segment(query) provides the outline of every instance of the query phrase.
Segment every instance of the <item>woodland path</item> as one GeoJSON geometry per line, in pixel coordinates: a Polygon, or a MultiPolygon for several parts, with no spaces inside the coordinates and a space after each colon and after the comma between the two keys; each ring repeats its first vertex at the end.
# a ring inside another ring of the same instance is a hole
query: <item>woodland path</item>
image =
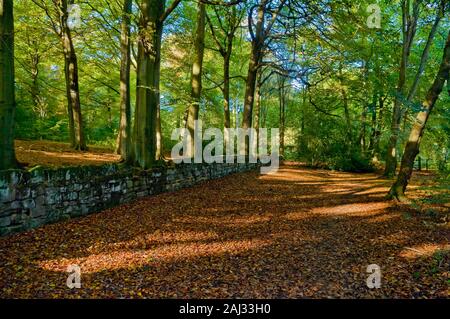
{"type": "Polygon", "coordinates": [[[0,297],[53,297],[86,298],[90,297],[207,298],[287,298],[352,297],[360,298],[405,297],[410,298],[449,297],[449,254],[438,252],[450,246],[450,227],[431,224],[407,208],[384,199],[390,183],[374,174],[355,174],[310,169],[294,166],[283,166],[275,175],[260,175],[255,172],[239,174],[201,184],[191,188],[150,197],[82,218],[62,222],[0,239],[0,297]],[[366,285],[368,264],[378,264],[382,270],[381,289],[369,289],[366,285]],[[67,266],[75,263],[81,267],[81,289],[71,289],[66,286],[67,266]]]}

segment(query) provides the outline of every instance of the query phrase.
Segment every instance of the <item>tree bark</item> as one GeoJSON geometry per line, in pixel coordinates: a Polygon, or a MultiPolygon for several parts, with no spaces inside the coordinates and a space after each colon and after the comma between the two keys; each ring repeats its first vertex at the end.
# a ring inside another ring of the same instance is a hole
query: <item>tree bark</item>
{"type": "Polygon", "coordinates": [[[381,135],[383,119],[384,103],[384,98],[381,93],[378,98],[378,114],[376,114],[376,109],[375,107],[373,118],[374,123],[372,135],[371,140],[370,150],[372,158],[374,159],[378,159],[377,156],[379,153],[379,143],[381,135]]]}
{"type": "Polygon", "coordinates": [[[73,0],[61,0],[58,2],[60,11],[59,15],[60,33],[60,38],[63,49],[65,70],[66,88],[66,92],[68,103],[69,127],[71,144],[74,149],[81,150],[87,150],[83,129],[83,121],[81,111],[78,75],[78,67],[77,58],[68,22],[68,3],[72,4],[73,0]]]}
{"type": "Polygon", "coordinates": [[[408,141],[405,148],[401,163],[400,171],[396,181],[392,186],[389,193],[391,197],[401,200],[405,200],[404,194],[410,178],[412,174],[414,162],[415,158],[419,152],[420,143],[428,120],[431,112],[443,88],[446,81],[449,82],[450,60],[450,32],[449,32],[444,50],[443,58],[439,70],[431,87],[428,91],[425,99],[422,104],[422,111],[419,112],[416,118],[410,133],[408,141]]]}
{"type": "Polygon", "coordinates": [[[286,93],[286,89],[285,85],[286,81],[286,78],[280,75],[278,75],[278,82],[279,88],[278,86],[279,100],[279,126],[280,138],[279,153],[282,158],[284,157],[285,143],[285,115],[286,93]]]}
{"type": "Polygon", "coordinates": [[[227,56],[224,59],[224,84],[223,88],[224,108],[224,127],[226,128],[230,128],[231,126],[230,104],[230,58],[231,57],[227,56]]]}
{"type": "Polygon", "coordinates": [[[15,155],[14,142],[14,128],[15,106],[14,79],[14,31],[13,8],[13,0],[1,0],[0,3],[0,170],[8,169],[17,167],[17,163],[15,155]]]}
{"type": "MultiPolygon", "coordinates": [[[[264,36],[265,30],[264,31],[265,13],[267,0],[262,0],[258,6],[257,20],[254,35],[251,46],[251,52],[246,81],[246,87],[244,99],[244,106],[243,113],[242,128],[247,129],[252,128],[252,112],[254,101],[254,97],[257,75],[258,67],[261,57],[264,40],[264,36]]],[[[246,141],[246,152],[248,149],[248,141],[246,141]]],[[[251,20],[250,16],[249,20],[251,20]]]]}
{"type": "MultiPolygon", "coordinates": [[[[244,130],[252,128],[252,117],[257,77],[258,69],[262,56],[262,51],[264,44],[266,32],[264,28],[265,18],[265,13],[267,0],[261,0],[260,4],[258,5],[257,20],[254,34],[252,35],[251,52],[246,81],[246,86],[244,98],[244,105],[243,112],[242,127],[244,130]]],[[[247,134],[244,141],[244,146],[245,154],[249,154],[249,144],[250,140],[247,134]]],[[[249,12],[249,28],[251,28],[251,12],[249,12]]]]}
{"type": "Polygon", "coordinates": [[[258,138],[258,134],[260,126],[261,103],[261,95],[262,77],[262,73],[259,73],[257,78],[255,92],[255,104],[254,124],[253,126],[256,130],[257,136],[257,140],[258,138]]]}
{"type": "Polygon", "coordinates": [[[121,25],[121,39],[120,43],[121,55],[120,80],[120,123],[118,139],[118,146],[117,151],[121,156],[123,161],[128,162],[131,160],[131,109],[130,86],[130,74],[131,54],[130,31],[130,26],[132,6],[132,0],[124,0],[123,7],[123,13],[121,25]]]}
{"type": "Polygon", "coordinates": [[[187,156],[193,157],[195,152],[194,145],[194,137],[195,121],[198,120],[199,113],[199,109],[202,87],[202,75],[204,51],[205,28],[206,16],[205,4],[199,1],[197,7],[197,19],[195,37],[194,59],[191,71],[191,102],[188,109],[187,126],[190,137],[190,144],[187,151],[187,156]]]}
{"type": "Polygon", "coordinates": [[[31,78],[30,93],[33,104],[33,108],[35,113],[37,113],[40,118],[44,118],[46,114],[41,98],[40,92],[39,81],[39,71],[40,57],[39,50],[37,46],[37,43],[35,39],[31,40],[28,38],[27,44],[30,48],[30,52],[29,54],[30,60],[30,72],[31,78]]]}
{"type": "Polygon", "coordinates": [[[137,70],[136,105],[132,144],[132,163],[142,168],[147,169],[153,166],[158,159],[157,154],[157,121],[159,105],[160,66],[161,40],[163,28],[163,22],[160,17],[163,15],[165,1],[161,0],[142,0],[140,4],[141,13],[139,23],[137,70]]]}
{"type": "MultiPolygon", "coordinates": [[[[403,114],[402,105],[402,99],[405,95],[405,90],[406,76],[412,44],[415,36],[420,9],[421,1],[415,0],[413,4],[413,11],[411,16],[410,11],[409,0],[402,0],[402,30],[403,38],[402,53],[399,72],[399,76],[394,103],[391,127],[391,133],[388,145],[384,175],[389,177],[395,175],[397,166],[397,143],[400,132],[400,125],[403,114]]],[[[413,96],[407,96],[407,99],[411,99],[413,96]]]]}

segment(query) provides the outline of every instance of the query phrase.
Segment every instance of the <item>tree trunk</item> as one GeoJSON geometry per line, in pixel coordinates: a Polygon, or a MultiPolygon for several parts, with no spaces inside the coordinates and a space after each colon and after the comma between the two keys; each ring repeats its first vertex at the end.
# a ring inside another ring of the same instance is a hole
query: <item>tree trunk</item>
{"type": "Polygon", "coordinates": [[[286,89],[285,85],[286,81],[286,78],[279,75],[278,78],[278,82],[279,86],[278,90],[279,94],[279,126],[280,138],[279,153],[282,158],[284,157],[285,143],[285,115],[286,93],[286,89]]]}
{"type": "Polygon", "coordinates": [[[160,64],[161,42],[163,27],[163,22],[160,18],[164,12],[164,0],[141,0],[141,14],[139,24],[137,70],[136,105],[132,145],[132,162],[139,167],[146,169],[152,167],[157,159],[157,121],[159,105],[160,64]]]}
{"type": "Polygon", "coordinates": [[[223,88],[224,106],[224,127],[226,128],[230,128],[231,126],[230,104],[230,58],[231,57],[228,56],[224,57],[224,84],[223,88]]]}
{"type": "Polygon", "coordinates": [[[190,145],[188,145],[187,156],[193,157],[195,153],[194,144],[194,130],[195,121],[198,120],[199,113],[199,109],[202,87],[202,74],[204,50],[205,29],[206,15],[205,4],[199,1],[197,8],[197,26],[195,36],[195,54],[191,72],[191,102],[188,111],[187,126],[190,137],[190,145]]]}
{"type": "Polygon", "coordinates": [[[404,200],[405,198],[404,194],[413,170],[414,160],[418,153],[422,136],[423,136],[426,124],[432,110],[444,86],[445,81],[449,82],[450,60],[450,32],[449,32],[444,50],[443,58],[439,70],[431,87],[428,91],[425,99],[422,105],[422,111],[419,112],[414,123],[402,158],[400,171],[396,181],[392,186],[389,195],[400,200],[404,200]]]}
{"type": "MultiPolygon", "coordinates": [[[[252,114],[256,82],[257,78],[258,67],[261,58],[265,32],[264,27],[266,5],[267,1],[262,0],[258,7],[257,19],[254,37],[252,40],[251,53],[247,75],[246,82],[246,86],[244,100],[244,104],[242,124],[242,129],[250,129],[252,126],[252,114]]],[[[248,149],[249,140],[247,135],[245,141],[245,154],[248,154],[249,147],[248,149]]]]}
{"type": "Polygon", "coordinates": [[[374,130],[372,134],[372,144],[370,149],[371,151],[371,155],[373,159],[377,159],[377,155],[379,154],[379,143],[381,135],[383,119],[384,103],[384,98],[381,94],[378,98],[378,105],[379,112],[378,110],[378,115],[376,115],[376,109],[374,110],[375,114],[374,116],[375,118],[375,123],[374,130]]]}
{"type": "Polygon", "coordinates": [[[261,81],[262,74],[260,73],[259,72],[258,77],[256,82],[255,95],[255,104],[254,125],[253,125],[256,130],[257,136],[257,140],[258,138],[258,134],[260,126],[261,103],[261,88],[262,84],[261,81]]]}
{"type": "Polygon", "coordinates": [[[123,7],[123,15],[121,25],[121,39],[120,43],[121,55],[120,78],[120,123],[118,139],[118,146],[117,151],[125,162],[129,162],[131,159],[131,111],[130,88],[130,74],[131,54],[130,31],[130,25],[132,6],[132,0],[124,0],[123,7]]]}
{"type": "Polygon", "coordinates": [[[14,127],[15,105],[14,80],[14,31],[13,8],[13,0],[1,0],[0,3],[0,137],[0,170],[8,169],[17,167],[17,163],[15,155],[14,142],[14,127]]]}
{"type": "Polygon", "coordinates": [[[31,62],[30,68],[31,82],[30,93],[33,104],[33,108],[35,113],[37,113],[40,118],[44,118],[46,114],[45,110],[43,107],[41,98],[40,94],[39,81],[39,69],[40,57],[38,48],[35,46],[37,45],[35,39],[26,43],[31,47],[33,47],[33,51],[29,53],[30,57],[30,64],[31,62]]]}
{"type": "Polygon", "coordinates": [[[65,67],[66,92],[68,103],[69,127],[71,144],[74,149],[81,150],[85,150],[87,149],[84,137],[79,88],[77,56],[74,48],[70,30],[68,23],[68,14],[67,10],[68,4],[68,0],[61,0],[60,5],[60,23],[61,31],[60,35],[63,48],[65,67]]]}
{"type": "Polygon", "coordinates": [[[262,82],[262,72],[258,72],[257,81],[256,79],[255,98],[255,108],[254,121],[253,126],[255,130],[256,136],[254,140],[254,149],[258,150],[259,144],[260,120],[261,114],[261,88],[263,83],[262,82]]]}
{"type": "Polygon", "coordinates": [[[406,81],[406,75],[412,43],[415,35],[419,10],[420,1],[414,1],[413,8],[413,14],[411,17],[410,12],[409,1],[402,0],[402,21],[403,25],[402,29],[403,37],[402,53],[399,72],[399,76],[393,110],[391,126],[391,133],[388,145],[384,175],[389,177],[395,175],[397,166],[397,143],[400,131],[400,125],[402,117],[402,103],[401,99],[405,96],[404,88],[406,81]]]}

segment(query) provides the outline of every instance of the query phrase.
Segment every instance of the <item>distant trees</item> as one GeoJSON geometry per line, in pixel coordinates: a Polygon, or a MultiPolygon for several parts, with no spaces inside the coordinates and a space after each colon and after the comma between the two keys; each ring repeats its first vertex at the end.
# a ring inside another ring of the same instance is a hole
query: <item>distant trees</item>
{"type": "Polygon", "coordinates": [[[44,11],[51,24],[53,30],[60,40],[61,45],[64,58],[64,66],[66,86],[67,110],[69,121],[69,131],[70,141],[73,148],[79,150],[87,150],[86,141],[84,135],[79,86],[78,63],[77,55],[75,49],[71,32],[71,27],[69,24],[69,6],[74,4],[75,0],[56,0],[52,1],[52,5],[48,5],[46,1],[42,0],[31,0],[44,11]]]}
{"type": "Polygon", "coordinates": [[[14,133],[15,103],[14,80],[14,30],[13,7],[13,0],[1,0],[0,3],[0,170],[5,169],[13,168],[17,167],[17,163],[15,155],[14,144],[14,133]]]}
{"type": "MultiPolygon", "coordinates": [[[[86,149],[86,141],[114,147],[126,163],[146,169],[154,166],[172,144],[170,133],[173,128],[185,126],[193,137],[194,121],[201,118],[206,125],[244,128],[279,127],[281,152],[287,158],[344,170],[369,170],[381,158],[386,158],[386,175],[395,174],[396,152],[403,145],[416,109],[426,93],[425,89],[434,77],[433,70],[443,42],[442,30],[448,30],[448,1],[403,0],[397,5],[380,4],[384,16],[381,30],[366,25],[366,8],[371,0],[362,0],[360,6],[354,3],[286,0],[200,0],[196,2],[176,0],[122,0],[118,1],[32,0],[41,9],[28,13],[29,0],[15,0],[16,43],[16,64],[17,130],[19,137],[69,139],[75,149],[86,149]],[[80,10],[80,26],[73,28],[71,12],[75,4],[80,10]],[[397,50],[399,31],[402,38],[402,53],[397,50]],[[401,23],[397,18],[401,7],[401,23]],[[58,37],[46,36],[54,32],[58,37]]],[[[422,152],[443,157],[450,147],[448,109],[437,100],[436,116],[431,118],[433,128],[422,143],[422,152]],[[434,148],[434,142],[440,147],[439,154],[434,148]]],[[[10,111],[13,107],[8,98],[2,111],[2,143],[11,144],[13,130],[10,111]]],[[[9,70],[1,73],[3,93],[12,87],[9,70]]],[[[2,61],[12,57],[2,48],[2,61]]],[[[2,156],[12,150],[2,146],[2,156]]],[[[186,155],[194,155],[192,146],[186,155]]]]}

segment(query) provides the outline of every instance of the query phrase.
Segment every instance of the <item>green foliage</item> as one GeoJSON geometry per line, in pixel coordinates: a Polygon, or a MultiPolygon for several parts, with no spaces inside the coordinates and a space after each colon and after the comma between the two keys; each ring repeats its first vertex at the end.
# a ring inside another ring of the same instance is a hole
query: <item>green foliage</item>
{"type": "MultiPolygon", "coordinates": [[[[308,21],[300,19],[294,29],[286,21],[274,23],[274,32],[277,36],[266,53],[262,70],[264,77],[283,68],[288,69],[285,121],[285,159],[302,160],[314,166],[323,166],[338,170],[363,171],[372,170],[372,158],[383,159],[388,139],[392,108],[398,76],[399,44],[401,25],[400,4],[383,1],[379,3],[382,13],[382,29],[371,29],[366,26],[367,13],[365,8],[374,1],[365,0],[357,3],[329,2],[314,2],[313,8],[302,3],[302,9],[312,11],[308,21]],[[377,146],[369,145],[377,127],[380,137],[377,146]],[[380,108],[379,98],[383,99],[384,107],[380,108]],[[321,13],[314,15],[316,9],[321,13]]],[[[16,90],[17,102],[16,133],[18,138],[68,141],[67,101],[65,87],[63,58],[59,41],[45,12],[27,0],[14,0],[16,37],[16,90]],[[33,78],[34,67],[39,71],[33,78]]],[[[114,148],[119,127],[119,86],[121,1],[94,0],[87,2],[78,2],[81,8],[82,25],[72,32],[79,63],[79,80],[85,132],[88,142],[114,148]]],[[[161,119],[164,154],[178,141],[171,141],[172,129],[183,126],[185,111],[190,102],[190,73],[196,10],[194,2],[183,1],[165,22],[161,58],[161,119]]],[[[205,127],[224,127],[223,96],[220,87],[223,80],[223,60],[208,26],[206,30],[203,87],[200,115],[205,127]]],[[[257,1],[247,1],[236,8],[243,20],[235,35],[231,60],[231,121],[234,126],[241,126],[243,100],[250,47],[246,13],[257,1]]],[[[443,173],[448,172],[450,148],[450,103],[447,94],[441,94],[421,144],[421,156],[432,160],[443,173]]],[[[260,126],[268,128],[281,127],[277,77],[272,74],[262,87],[260,126]]],[[[442,20],[430,51],[430,58],[420,82],[417,94],[411,105],[420,104],[435,75],[445,38],[445,32],[450,26],[448,16],[442,20]]],[[[411,82],[428,35],[435,10],[432,4],[423,7],[410,60],[410,69],[407,82],[411,82]]],[[[229,21],[224,18],[221,26],[219,17],[225,17],[231,9],[207,6],[207,11],[219,39],[224,40],[223,29],[229,21]]],[[[417,110],[410,107],[402,128],[398,151],[402,150],[417,110]]],[[[133,11],[131,37],[135,55],[139,8],[134,4],[133,11]]],[[[132,110],[135,100],[136,65],[133,57],[131,71],[132,110]]]]}

